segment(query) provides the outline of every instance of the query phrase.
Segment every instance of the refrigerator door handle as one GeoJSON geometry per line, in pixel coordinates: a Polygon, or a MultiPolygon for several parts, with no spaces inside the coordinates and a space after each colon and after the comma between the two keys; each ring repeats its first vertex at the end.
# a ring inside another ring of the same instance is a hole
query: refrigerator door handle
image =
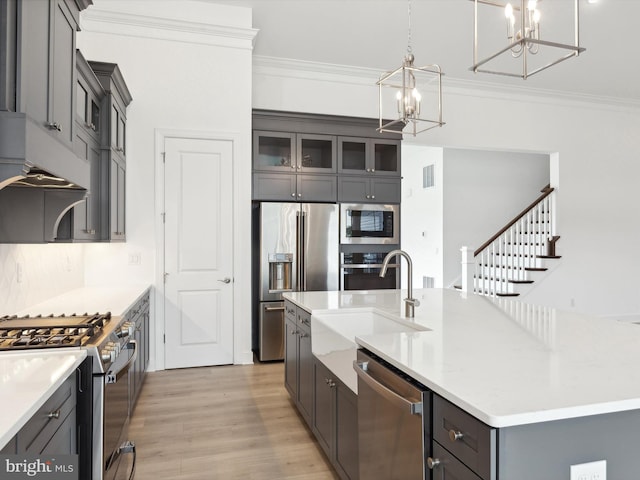
{"type": "Polygon", "coordinates": [[[300,264],[300,291],[307,291],[306,264],[306,212],[302,211],[301,213],[300,232],[300,236],[301,240],[299,248],[300,264]]]}
{"type": "Polygon", "coordinates": [[[301,216],[301,212],[297,211],[296,214],[296,275],[297,279],[295,291],[302,291],[302,269],[301,267],[302,263],[301,244],[302,246],[301,237],[301,227],[302,221],[301,216]]]}

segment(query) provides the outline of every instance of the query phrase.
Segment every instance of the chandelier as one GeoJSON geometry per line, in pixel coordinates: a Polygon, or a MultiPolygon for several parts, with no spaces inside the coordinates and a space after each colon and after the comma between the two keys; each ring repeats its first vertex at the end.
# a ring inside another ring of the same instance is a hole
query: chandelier
{"type": "Polygon", "coordinates": [[[414,136],[429,129],[442,126],[442,102],[441,81],[442,73],[440,67],[435,64],[419,67],[414,66],[415,59],[412,52],[411,39],[411,0],[409,0],[408,13],[408,37],[407,52],[400,67],[392,71],[384,72],[376,83],[379,88],[379,123],[378,132],[406,133],[414,136]],[[392,119],[386,119],[385,108],[390,111],[394,111],[392,119]]]}
{"type": "Polygon", "coordinates": [[[504,3],[494,0],[472,0],[474,4],[473,66],[469,69],[477,73],[488,73],[515,77],[526,79],[531,76],[585,51],[579,44],[579,0],[572,0],[572,2],[543,2],[543,0],[521,0],[515,6],[510,3],[504,3]],[[506,27],[506,34],[499,43],[497,52],[481,60],[478,60],[479,41],[479,23],[489,25],[486,36],[489,44],[491,38],[495,38],[497,29],[495,22],[499,16],[485,14],[481,18],[480,5],[499,8],[503,10],[506,27]],[[548,8],[547,12],[551,12],[552,7],[558,7],[555,18],[547,16],[547,24],[560,25],[564,19],[573,25],[559,32],[555,36],[565,36],[565,42],[544,40],[541,37],[542,14],[538,4],[543,4],[548,8]],[[522,59],[519,65],[505,59],[505,53],[507,58],[522,59]],[[571,39],[572,43],[566,41],[571,39]]]}

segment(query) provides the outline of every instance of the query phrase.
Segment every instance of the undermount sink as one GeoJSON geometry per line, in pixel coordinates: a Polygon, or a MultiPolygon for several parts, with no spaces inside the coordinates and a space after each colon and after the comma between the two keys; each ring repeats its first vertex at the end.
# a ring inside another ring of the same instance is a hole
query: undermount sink
{"type": "Polygon", "coordinates": [[[372,310],[365,311],[340,312],[318,315],[318,319],[328,327],[351,340],[358,336],[387,333],[413,332],[417,330],[429,330],[422,326],[412,323],[391,317],[372,310]]]}

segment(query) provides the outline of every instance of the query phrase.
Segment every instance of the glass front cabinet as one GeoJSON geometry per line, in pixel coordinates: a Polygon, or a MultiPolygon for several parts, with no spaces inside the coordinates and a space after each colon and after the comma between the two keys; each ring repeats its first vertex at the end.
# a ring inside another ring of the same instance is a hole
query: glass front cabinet
{"type": "Polygon", "coordinates": [[[338,137],[338,172],[342,174],[396,176],[400,175],[400,142],[396,140],[350,137],[338,137]]]}

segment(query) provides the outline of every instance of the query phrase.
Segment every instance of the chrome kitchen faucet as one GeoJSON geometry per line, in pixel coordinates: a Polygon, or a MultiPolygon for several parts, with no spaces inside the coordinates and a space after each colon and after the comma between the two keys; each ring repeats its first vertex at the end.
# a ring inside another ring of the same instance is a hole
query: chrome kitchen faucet
{"type": "Polygon", "coordinates": [[[419,300],[413,298],[412,291],[412,261],[409,255],[405,251],[398,249],[389,252],[384,259],[381,271],[380,272],[380,277],[384,277],[387,271],[388,265],[391,259],[397,255],[404,256],[408,265],[408,287],[407,298],[404,299],[405,303],[405,316],[413,318],[415,315],[415,307],[419,306],[420,304],[419,300]]]}

